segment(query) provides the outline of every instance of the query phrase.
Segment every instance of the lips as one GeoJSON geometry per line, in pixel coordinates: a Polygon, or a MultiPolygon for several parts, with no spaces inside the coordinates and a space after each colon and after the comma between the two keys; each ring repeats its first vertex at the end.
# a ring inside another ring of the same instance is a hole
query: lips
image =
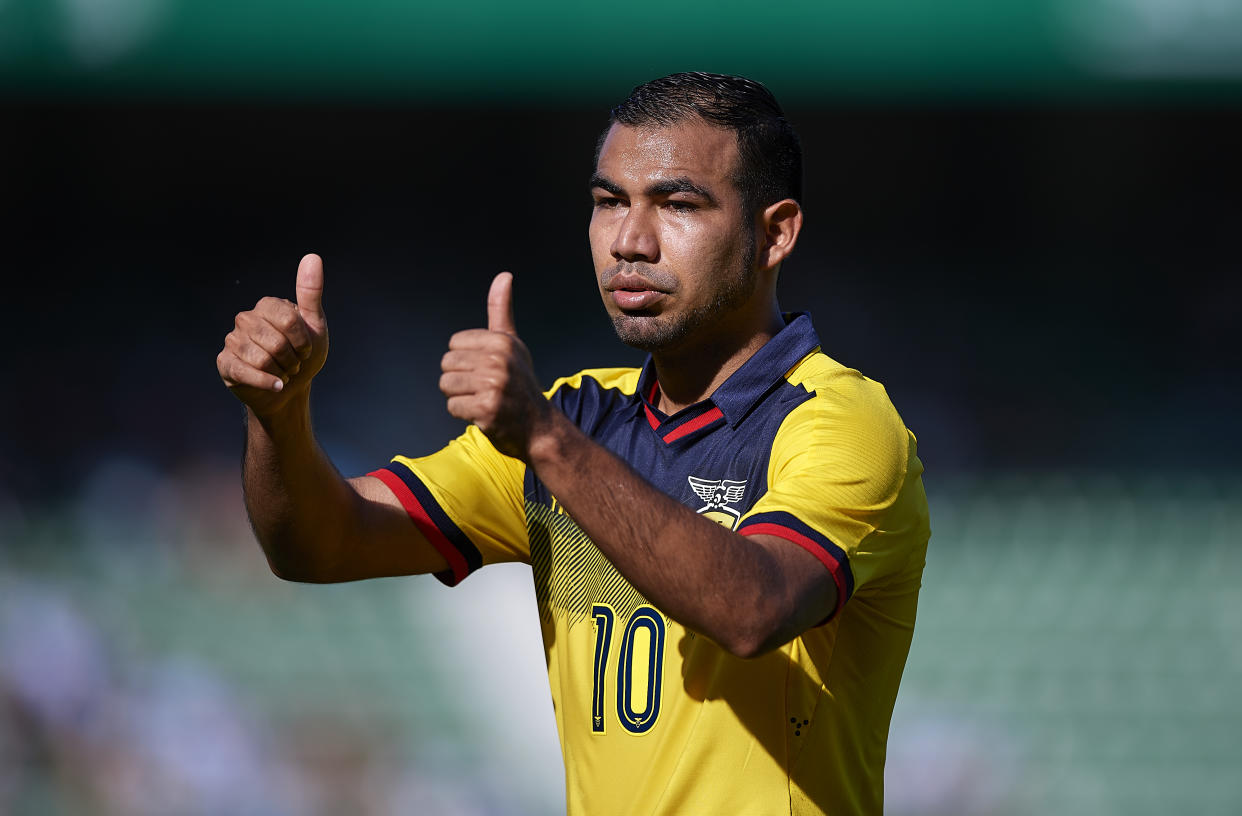
{"type": "Polygon", "coordinates": [[[620,309],[630,311],[647,309],[665,297],[665,293],[650,289],[640,290],[618,289],[611,292],[612,299],[620,309]]]}
{"type": "Polygon", "coordinates": [[[669,294],[643,276],[633,273],[619,273],[608,279],[603,288],[610,293],[615,304],[622,310],[646,310],[669,294]]]}

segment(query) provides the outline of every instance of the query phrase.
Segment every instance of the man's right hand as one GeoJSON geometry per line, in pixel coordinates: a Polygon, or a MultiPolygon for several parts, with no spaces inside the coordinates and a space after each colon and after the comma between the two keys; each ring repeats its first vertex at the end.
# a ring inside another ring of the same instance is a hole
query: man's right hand
{"type": "Polygon", "coordinates": [[[261,419],[277,415],[300,399],[305,401],[311,380],[323,366],[328,352],[328,331],[322,304],[324,277],[322,261],[318,255],[308,254],[300,261],[296,283],[296,303],[281,298],[265,297],[258,302],[253,310],[241,312],[236,316],[234,329],[226,335],[224,347],[217,357],[218,372],[228,388],[261,419]]]}

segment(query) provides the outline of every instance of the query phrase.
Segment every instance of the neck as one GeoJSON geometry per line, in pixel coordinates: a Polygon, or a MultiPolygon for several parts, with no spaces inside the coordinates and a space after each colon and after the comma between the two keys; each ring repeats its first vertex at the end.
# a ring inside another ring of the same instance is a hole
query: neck
{"type": "Polygon", "coordinates": [[[677,348],[653,353],[653,361],[660,390],[657,406],[663,413],[672,414],[707,398],[785,325],[777,304],[773,301],[771,310],[755,325],[744,331],[721,331],[717,335],[695,343],[689,343],[677,348]]]}

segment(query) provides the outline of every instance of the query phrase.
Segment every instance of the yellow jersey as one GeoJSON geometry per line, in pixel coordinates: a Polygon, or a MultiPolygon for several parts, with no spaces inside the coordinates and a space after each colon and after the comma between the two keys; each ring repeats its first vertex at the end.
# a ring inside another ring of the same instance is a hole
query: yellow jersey
{"type": "Polygon", "coordinates": [[[739,533],[777,535],[813,552],[837,584],[839,603],[831,617],[770,654],[744,661],[668,617],[628,584],[523,462],[501,455],[474,426],[440,452],[421,458],[398,457],[375,474],[393,489],[424,536],[445,555],[451,568],[437,577],[451,585],[489,562],[520,561],[531,563],[555,713],[565,763],[568,814],[881,814],[883,805],[883,770],[889,722],[911,640],[930,524],[914,436],[906,429],[881,385],[823,355],[808,316],[800,314],[707,399],[670,417],[657,411],[655,368],[589,370],[556,382],[547,396],[591,438],[625,460],[659,489],[739,533]]]}

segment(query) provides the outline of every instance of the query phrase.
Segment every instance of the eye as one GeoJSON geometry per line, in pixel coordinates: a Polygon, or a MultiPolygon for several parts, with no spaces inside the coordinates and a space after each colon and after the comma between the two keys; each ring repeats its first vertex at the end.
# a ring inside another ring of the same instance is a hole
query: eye
{"type": "Polygon", "coordinates": [[[619,198],[613,197],[602,197],[594,199],[594,207],[597,209],[611,209],[621,206],[623,202],[619,198]]]}
{"type": "Polygon", "coordinates": [[[676,212],[691,212],[698,209],[698,205],[692,202],[681,200],[669,200],[664,203],[665,207],[676,212]]]}

